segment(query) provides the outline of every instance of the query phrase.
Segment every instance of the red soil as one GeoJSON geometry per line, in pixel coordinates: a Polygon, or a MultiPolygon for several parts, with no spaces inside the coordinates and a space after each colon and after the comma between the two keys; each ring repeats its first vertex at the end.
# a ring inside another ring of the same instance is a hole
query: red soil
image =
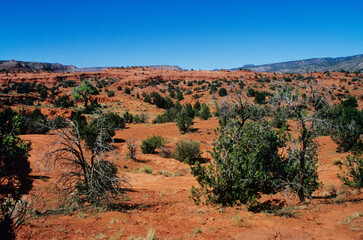
{"type": "MultiPolygon", "coordinates": [[[[351,201],[349,196],[343,204],[338,204],[329,199],[325,200],[315,199],[309,205],[297,205],[298,217],[294,218],[279,217],[264,213],[254,213],[247,211],[245,206],[230,208],[225,208],[206,206],[197,206],[189,198],[191,186],[198,184],[195,179],[189,172],[189,166],[173,159],[165,159],[155,155],[146,155],[138,153],[137,157],[138,161],[126,160],[125,155],[125,143],[115,143],[117,150],[110,157],[128,177],[134,191],[128,193],[130,200],[127,204],[136,207],[124,212],[76,212],[70,215],[56,215],[30,220],[26,226],[21,229],[19,235],[21,239],[30,237],[37,239],[88,239],[106,235],[108,238],[123,232],[122,239],[131,236],[145,236],[149,228],[153,227],[156,231],[156,235],[161,239],[165,238],[202,239],[220,239],[224,238],[239,239],[363,239],[362,218],[358,218],[349,224],[346,219],[353,214],[362,211],[362,201],[351,201]],[[180,172],[185,176],[168,177],[136,172],[143,166],[151,166],[155,174],[160,170],[166,170],[169,174],[180,172]]],[[[217,126],[217,121],[213,119],[205,121],[197,121],[195,125],[197,132],[181,135],[174,124],[151,125],[147,124],[130,125],[128,129],[118,131],[114,139],[126,139],[130,136],[142,139],[153,134],[159,134],[174,142],[185,137],[206,142],[202,146],[204,151],[211,148],[213,134],[207,134],[212,128],[217,126]]],[[[335,152],[336,144],[328,137],[323,137],[319,139],[320,178],[327,190],[330,183],[339,188],[341,183],[337,177],[339,170],[333,163],[334,160],[345,155],[335,152]]],[[[57,207],[56,195],[52,193],[53,179],[46,181],[36,180],[32,192],[29,197],[40,211],[51,206],[57,207]]],[[[34,170],[33,175],[52,175],[36,168],[40,153],[38,148],[51,139],[52,135],[24,135],[23,139],[31,141],[33,146],[32,155],[30,159],[34,170]]],[[[318,195],[322,196],[326,194],[323,189],[318,195]]],[[[363,199],[361,194],[354,198],[363,199]]],[[[273,199],[265,195],[264,199],[273,199]]],[[[208,153],[203,156],[209,157],[208,153]]]]}
{"type": "MultiPolygon", "coordinates": [[[[204,158],[211,158],[207,151],[212,149],[213,140],[216,136],[214,130],[218,125],[217,118],[205,121],[195,120],[194,131],[183,135],[179,133],[175,123],[157,124],[128,124],[127,128],[116,132],[114,145],[116,149],[109,154],[108,159],[119,165],[121,173],[126,175],[134,191],[127,193],[129,201],[124,202],[129,207],[118,211],[109,211],[89,210],[84,212],[78,210],[68,215],[60,214],[30,218],[19,233],[19,239],[107,239],[121,235],[119,239],[129,239],[130,236],[145,237],[150,228],[154,228],[158,239],[363,239],[363,217],[358,217],[350,222],[348,217],[363,211],[363,194],[341,195],[341,199],[323,198],[333,191],[329,184],[334,185],[336,189],[341,190],[341,182],[337,176],[339,169],[334,163],[336,159],[343,158],[346,154],[336,152],[337,145],[328,137],[319,137],[319,177],[325,186],[314,194],[317,198],[310,200],[310,204],[295,205],[296,217],[287,218],[261,212],[255,213],[248,211],[245,206],[223,208],[215,206],[196,205],[189,197],[191,187],[199,185],[190,172],[190,166],[171,158],[163,158],[157,155],[137,153],[137,162],[126,158],[126,148],[124,140],[131,137],[141,140],[154,134],[162,135],[169,140],[168,146],[172,146],[180,139],[200,140],[204,158]],[[141,173],[137,170],[145,166],[151,166],[154,174],[141,173]],[[160,169],[176,176],[168,177],[158,174],[160,169]]],[[[132,113],[147,112],[151,118],[163,111],[121,91],[116,90],[117,86],[132,86],[139,84],[148,77],[162,75],[164,80],[202,80],[211,81],[225,77],[236,78],[242,76],[247,86],[260,85],[254,81],[255,72],[235,72],[219,71],[215,72],[203,71],[177,71],[138,69],[108,70],[97,73],[80,73],[64,74],[42,73],[35,74],[20,73],[15,76],[6,76],[0,73],[0,83],[19,81],[24,77],[28,81],[42,82],[52,85],[56,76],[63,76],[67,79],[79,80],[82,75],[115,78],[116,82],[108,88],[116,92],[116,96],[109,99],[103,91],[97,98],[103,104],[107,104],[109,110],[122,113],[127,109],[132,113]]],[[[42,212],[48,209],[56,209],[60,202],[54,188],[57,172],[49,172],[41,168],[38,162],[41,155],[41,147],[52,140],[53,134],[46,135],[23,135],[22,139],[32,142],[31,163],[34,176],[49,176],[49,179],[35,179],[33,191],[26,197],[32,202],[32,207],[42,212]]],[[[363,93],[361,87],[354,91],[352,85],[340,82],[340,78],[352,79],[340,73],[332,73],[332,78],[319,80],[320,83],[327,86],[343,84],[353,94],[359,97],[363,93]]],[[[41,107],[43,112],[53,116],[70,114],[69,110],[51,109],[48,104],[41,107]]],[[[209,93],[200,91],[204,94],[199,100],[214,105],[209,93]]],[[[153,91],[152,87],[141,89],[134,87],[133,94],[153,91]]],[[[286,197],[278,195],[275,196],[263,196],[262,201],[286,197]]],[[[186,96],[184,102],[196,102],[192,98],[193,94],[186,96]]],[[[262,74],[271,77],[275,74],[262,74]]],[[[182,83],[178,86],[188,88],[182,83]]],[[[362,108],[362,99],[358,105],[362,108]]],[[[200,86],[195,84],[190,89],[200,86]]],[[[62,92],[70,92],[69,88],[62,92]]],[[[278,79],[283,75],[277,74],[278,79]]]]}

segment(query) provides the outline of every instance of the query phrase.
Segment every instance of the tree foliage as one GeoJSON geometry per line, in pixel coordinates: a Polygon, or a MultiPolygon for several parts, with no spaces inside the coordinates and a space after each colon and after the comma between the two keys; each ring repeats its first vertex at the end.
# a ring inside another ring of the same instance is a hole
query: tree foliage
{"type": "Polygon", "coordinates": [[[188,108],[183,108],[177,115],[177,126],[182,134],[188,132],[193,124],[194,115],[193,117],[190,116],[195,114],[193,110],[189,111],[188,112],[188,108]],[[192,113],[193,111],[193,114],[192,113]]]}
{"type": "Polygon", "coordinates": [[[47,120],[46,116],[41,113],[40,109],[37,108],[32,111],[28,112],[24,110],[23,110],[18,113],[22,115],[24,120],[24,124],[22,128],[21,127],[22,133],[23,134],[43,134],[49,131],[49,129],[47,126],[47,120]]]}
{"type": "Polygon", "coordinates": [[[199,101],[197,101],[194,105],[193,107],[196,113],[200,111],[201,109],[201,105],[199,101]]]}
{"type": "MultiPolygon", "coordinates": [[[[56,130],[56,140],[48,145],[46,151],[41,160],[48,169],[51,166],[58,166],[62,169],[59,181],[69,194],[65,197],[75,196],[78,203],[87,202],[96,205],[107,205],[113,203],[121,197],[124,190],[128,185],[127,180],[124,176],[119,176],[116,166],[111,162],[104,159],[105,152],[109,151],[111,146],[106,143],[111,139],[110,132],[115,130],[110,128],[114,126],[107,122],[107,115],[102,115],[88,125],[83,122],[82,117],[78,117],[79,121],[69,121],[67,127],[56,130]],[[89,131],[89,126],[93,131],[89,131]],[[85,143],[82,139],[85,138],[85,143]]],[[[77,119],[76,115],[73,119],[77,119]]]]}
{"type": "Polygon", "coordinates": [[[343,161],[343,165],[339,168],[343,171],[343,175],[338,174],[338,177],[342,180],[343,184],[347,186],[352,189],[359,189],[363,188],[363,157],[361,156],[347,156],[347,158],[343,161]],[[344,165],[345,170],[343,170],[344,165]]]}
{"type": "Polygon", "coordinates": [[[331,116],[329,118],[335,127],[332,131],[332,138],[339,146],[337,150],[347,152],[345,151],[362,152],[363,150],[363,141],[360,139],[363,134],[363,110],[357,110],[357,101],[355,97],[350,96],[345,100],[342,101],[341,104],[337,105],[332,108],[331,116]]]}
{"type": "Polygon", "coordinates": [[[224,88],[220,88],[218,91],[218,95],[222,97],[228,95],[227,90],[224,88]]]}
{"type": "Polygon", "coordinates": [[[30,164],[28,160],[31,143],[23,142],[18,135],[20,132],[20,128],[22,125],[22,120],[20,115],[7,115],[12,112],[6,110],[0,113],[0,141],[1,145],[0,152],[0,195],[5,196],[9,196],[17,200],[20,199],[21,195],[28,193],[32,186],[32,181],[29,176],[31,171],[30,164]]]}
{"type": "Polygon", "coordinates": [[[209,119],[212,115],[211,114],[210,109],[207,104],[203,103],[201,107],[201,109],[199,113],[199,117],[204,120],[205,120],[209,119]]]}
{"type": "Polygon", "coordinates": [[[300,201],[305,201],[305,197],[311,195],[313,191],[320,187],[321,183],[319,182],[317,168],[317,144],[315,140],[321,133],[330,129],[330,124],[326,119],[329,107],[328,103],[324,96],[325,89],[320,88],[313,81],[309,81],[304,85],[294,90],[291,86],[287,85],[281,86],[279,91],[271,100],[272,104],[279,107],[281,101],[287,106],[289,111],[280,110],[281,113],[285,112],[291,118],[295,121],[300,131],[300,135],[292,141],[287,153],[288,155],[287,160],[285,163],[286,175],[283,180],[286,187],[298,194],[300,201]],[[303,93],[304,88],[308,95],[303,93]]]}
{"type": "Polygon", "coordinates": [[[188,163],[193,165],[200,157],[201,156],[200,143],[196,141],[188,140],[180,140],[176,143],[173,155],[174,158],[182,162],[188,163]]]}
{"type": "Polygon", "coordinates": [[[163,147],[166,143],[167,142],[164,137],[158,136],[150,136],[143,140],[141,146],[142,153],[147,154],[154,154],[156,149],[163,147]]]}
{"type": "Polygon", "coordinates": [[[30,163],[28,159],[32,144],[22,141],[18,135],[20,132],[20,128],[24,121],[21,116],[8,109],[0,113],[0,230],[1,236],[5,239],[15,239],[16,230],[19,228],[24,221],[27,203],[21,200],[21,196],[28,193],[32,187],[32,180],[29,176],[31,172],[30,163]]]}
{"type": "Polygon", "coordinates": [[[77,86],[78,87],[73,88],[73,98],[76,100],[80,99],[78,98],[83,98],[84,103],[84,107],[87,107],[89,98],[89,95],[95,94],[97,91],[91,84],[89,81],[85,80],[84,80],[81,85],[77,86]]]}
{"type": "Polygon", "coordinates": [[[282,163],[282,158],[279,153],[278,149],[285,146],[286,134],[281,131],[273,131],[267,121],[259,122],[249,122],[243,125],[236,119],[229,119],[227,124],[218,129],[219,138],[215,143],[212,153],[214,159],[208,166],[204,166],[197,162],[192,168],[192,173],[200,184],[200,188],[192,187],[192,197],[198,204],[204,195],[207,203],[218,203],[224,205],[234,205],[240,203],[254,204],[256,200],[261,196],[261,193],[271,193],[277,190],[275,186],[280,178],[282,163]]]}
{"type": "Polygon", "coordinates": [[[66,108],[73,107],[74,105],[74,104],[73,100],[70,100],[68,95],[65,95],[61,96],[53,102],[54,107],[61,107],[66,108]]]}

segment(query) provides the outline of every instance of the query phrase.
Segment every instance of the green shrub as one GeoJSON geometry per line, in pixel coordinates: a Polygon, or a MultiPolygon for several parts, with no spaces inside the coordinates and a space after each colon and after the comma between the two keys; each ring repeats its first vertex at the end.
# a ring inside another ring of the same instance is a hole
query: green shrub
{"type": "Polygon", "coordinates": [[[189,102],[188,104],[187,104],[182,108],[185,110],[187,114],[190,118],[194,118],[195,116],[195,111],[189,102]]]}
{"type": "Polygon", "coordinates": [[[159,155],[164,158],[168,158],[172,157],[172,155],[171,151],[169,147],[161,147],[160,150],[159,155]]]}
{"type": "Polygon", "coordinates": [[[285,146],[286,136],[284,132],[273,131],[266,121],[251,122],[247,123],[243,126],[235,120],[229,120],[227,125],[219,127],[219,138],[215,143],[212,154],[214,159],[209,165],[204,166],[197,162],[192,167],[192,172],[201,186],[192,188],[192,196],[195,202],[198,204],[203,196],[206,203],[216,203],[224,205],[234,205],[240,203],[247,203],[253,205],[262,193],[268,194],[276,191],[276,184],[278,184],[282,169],[281,168],[283,160],[279,152],[280,148],[285,146]]]}
{"type": "Polygon", "coordinates": [[[158,174],[162,175],[166,177],[170,177],[171,175],[165,170],[160,170],[159,169],[158,174]]]}
{"type": "Polygon", "coordinates": [[[174,109],[168,109],[162,114],[157,115],[157,117],[151,122],[154,124],[162,123],[171,122],[175,121],[178,111],[177,110],[173,108],[174,109]]]}
{"type": "Polygon", "coordinates": [[[272,123],[273,127],[280,128],[278,129],[283,128],[287,129],[288,128],[287,121],[289,115],[288,110],[289,109],[283,108],[278,108],[278,109],[273,111],[272,116],[272,123]]]}
{"type": "Polygon", "coordinates": [[[126,94],[131,94],[131,89],[128,87],[126,87],[124,91],[126,94]]]}
{"type": "Polygon", "coordinates": [[[263,104],[266,103],[266,94],[263,92],[256,91],[255,94],[255,100],[254,98],[255,103],[259,104],[263,104]]]}
{"type": "Polygon", "coordinates": [[[48,91],[46,89],[42,89],[41,91],[40,89],[40,100],[44,100],[43,101],[48,97],[48,91]]]}
{"type": "Polygon", "coordinates": [[[105,117],[104,122],[108,128],[118,129],[122,129],[125,128],[125,119],[120,116],[117,114],[113,112],[112,112],[105,114],[105,117]]]}
{"type": "Polygon", "coordinates": [[[99,111],[101,107],[102,106],[98,103],[97,99],[93,100],[92,100],[90,104],[86,106],[82,112],[85,114],[92,114],[99,111]]]}
{"type": "Polygon", "coordinates": [[[75,106],[74,105],[74,101],[69,99],[69,96],[68,95],[64,95],[58,98],[53,102],[53,106],[58,108],[59,107],[67,108],[75,106]]]}
{"type": "Polygon", "coordinates": [[[332,132],[332,137],[335,142],[339,145],[337,150],[347,152],[345,151],[363,152],[363,142],[359,139],[363,132],[363,110],[357,110],[356,105],[356,101],[352,100],[347,101],[343,101],[341,105],[336,106],[332,109],[332,113],[330,117],[333,125],[335,126],[332,132]]]}
{"type": "Polygon", "coordinates": [[[115,92],[113,91],[108,91],[107,93],[108,97],[112,97],[115,96],[115,92]]]}
{"type": "Polygon", "coordinates": [[[134,123],[146,123],[148,119],[148,117],[147,113],[142,113],[134,115],[134,120],[133,118],[134,123]]]}
{"type": "Polygon", "coordinates": [[[137,149],[139,146],[138,142],[137,144],[137,140],[138,139],[134,138],[129,137],[126,141],[126,147],[128,151],[126,154],[127,157],[133,160],[135,160],[137,149]]]}
{"type": "Polygon", "coordinates": [[[23,120],[21,115],[17,115],[17,113],[9,108],[0,112],[0,194],[0,235],[2,239],[16,239],[16,232],[24,222],[26,218],[27,208],[27,203],[23,200],[21,200],[22,195],[28,194],[32,187],[33,179],[30,175],[31,171],[30,162],[28,161],[31,144],[21,140],[19,136],[23,120]]]}
{"type": "Polygon", "coordinates": [[[193,107],[196,113],[200,111],[201,109],[201,105],[199,101],[197,101],[194,105],[193,107]]]}
{"type": "Polygon", "coordinates": [[[245,85],[245,84],[242,80],[238,82],[238,84],[241,90],[242,89],[243,89],[245,85]]]}
{"type": "Polygon", "coordinates": [[[199,113],[199,117],[204,120],[205,120],[209,119],[212,115],[211,114],[210,109],[207,104],[203,103],[201,109],[199,113]]]}
{"type": "Polygon", "coordinates": [[[141,147],[142,153],[147,154],[154,154],[156,149],[159,148],[163,147],[166,143],[167,142],[166,139],[160,136],[150,136],[152,137],[148,137],[142,141],[141,147]]]}
{"type": "Polygon", "coordinates": [[[72,112],[71,115],[71,120],[81,132],[82,130],[82,128],[83,130],[86,125],[87,127],[87,122],[86,118],[82,113],[81,111],[75,111],[77,112],[72,112]]]}
{"type": "Polygon", "coordinates": [[[170,91],[169,95],[171,98],[175,98],[176,97],[175,92],[174,90],[170,90],[169,93],[170,91]]]}
{"type": "Polygon", "coordinates": [[[144,98],[144,102],[152,104],[151,103],[151,99],[150,95],[146,94],[144,98]]]}
{"type": "Polygon", "coordinates": [[[291,82],[293,80],[289,77],[283,77],[284,81],[287,82],[291,82]]]}
{"type": "Polygon", "coordinates": [[[49,131],[49,129],[47,125],[47,120],[46,116],[41,113],[40,109],[36,108],[33,112],[27,112],[24,110],[20,111],[19,114],[22,115],[24,125],[21,128],[21,133],[24,134],[43,134],[49,131]]]}
{"type": "Polygon", "coordinates": [[[103,114],[88,124],[83,116],[78,114],[73,116],[72,120],[76,123],[82,139],[84,139],[87,147],[92,151],[96,152],[106,150],[108,150],[112,147],[105,144],[112,142],[112,138],[115,134],[115,129],[121,129],[125,127],[125,123],[124,119],[115,113],[106,113],[108,114],[103,114]],[[102,146],[107,149],[102,149],[102,147],[97,144],[101,141],[106,145],[102,146]]]}
{"type": "Polygon", "coordinates": [[[185,91],[185,95],[191,95],[192,94],[192,90],[188,89],[185,91]]]}
{"type": "Polygon", "coordinates": [[[248,86],[247,92],[247,96],[250,97],[254,97],[255,95],[256,94],[254,89],[249,87],[248,86]]]}
{"type": "Polygon", "coordinates": [[[150,166],[145,166],[141,168],[140,167],[139,172],[150,174],[152,174],[153,170],[150,166]]]}
{"type": "Polygon", "coordinates": [[[35,89],[36,83],[22,82],[18,82],[20,83],[14,83],[12,87],[16,89],[17,93],[23,93],[28,94],[30,92],[34,92],[37,90],[35,89]]]}
{"type": "Polygon", "coordinates": [[[112,142],[112,138],[115,134],[114,128],[107,128],[102,122],[101,118],[99,118],[92,121],[92,122],[85,126],[81,133],[82,139],[84,139],[87,147],[93,152],[97,152],[101,151],[101,149],[97,142],[100,141],[100,140],[106,144],[107,143],[112,142]]]}
{"type": "Polygon", "coordinates": [[[56,117],[48,120],[48,125],[53,129],[59,129],[63,128],[67,126],[67,122],[63,117],[59,116],[56,117]]]}
{"type": "Polygon", "coordinates": [[[134,116],[127,111],[123,114],[123,117],[126,123],[133,123],[134,120],[134,116]]]}
{"type": "Polygon", "coordinates": [[[87,202],[93,205],[110,205],[114,199],[119,201],[123,192],[123,188],[127,185],[127,181],[118,177],[118,168],[111,162],[104,160],[105,153],[113,148],[106,143],[113,139],[111,138],[114,133],[114,129],[109,128],[105,114],[101,114],[98,118],[94,119],[90,124],[83,123],[83,117],[78,114],[73,116],[73,118],[78,118],[81,124],[69,122],[68,127],[61,131],[56,131],[57,136],[51,144],[60,146],[53,151],[52,149],[45,153],[47,159],[43,160],[48,164],[62,166],[66,165],[72,168],[72,171],[67,171],[63,174],[59,176],[59,183],[65,187],[63,196],[65,201],[71,198],[80,204],[87,202]]]}
{"type": "Polygon", "coordinates": [[[189,131],[191,126],[193,125],[193,117],[192,117],[188,114],[188,110],[185,108],[183,108],[181,112],[178,113],[177,118],[177,127],[179,128],[180,132],[184,134],[185,133],[189,131]]]}
{"type": "Polygon", "coordinates": [[[282,128],[287,129],[288,127],[286,119],[281,116],[275,115],[273,116],[272,125],[275,127],[280,129],[282,128]]]}
{"type": "Polygon", "coordinates": [[[222,97],[228,95],[227,90],[224,88],[220,88],[218,92],[218,95],[222,97]]]}
{"type": "Polygon", "coordinates": [[[338,177],[342,180],[343,184],[353,189],[359,189],[363,188],[363,157],[361,156],[347,156],[346,160],[342,162],[344,163],[343,164],[339,166],[342,171],[343,167],[343,165],[346,170],[347,171],[343,171],[344,175],[338,175],[338,177]]]}
{"type": "Polygon", "coordinates": [[[356,97],[354,96],[349,95],[348,97],[347,95],[347,99],[342,101],[341,103],[343,107],[349,107],[356,108],[358,107],[358,103],[356,97]]]}
{"type": "Polygon", "coordinates": [[[176,98],[179,102],[180,101],[184,99],[183,94],[183,93],[179,91],[180,92],[177,92],[176,98]]]}
{"type": "Polygon", "coordinates": [[[194,165],[196,161],[200,158],[201,154],[200,146],[199,142],[195,141],[187,140],[180,140],[176,143],[173,155],[174,158],[182,162],[188,163],[189,164],[194,165]]]}
{"type": "Polygon", "coordinates": [[[87,201],[93,204],[108,200],[109,194],[119,194],[118,189],[115,189],[114,183],[114,179],[118,179],[117,174],[118,170],[115,164],[109,161],[101,160],[92,165],[92,177],[89,178],[89,184],[93,187],[93,191],[83,191],[86,189],[79,182],[78,189],[79,193],[87,197],[87,201]]]}
{"type": "Polygon", "coordinates": [[[193,97],[194,99],[198,99],[202,97],[202,95],[198,94],[194,94],[193,97]]]}
{"type": "Polygon", "coordinates": [[[215,93],[218,89],[216,85],[211,85],[210,88],[210,92],[208,93],[212,94],[215,93]]]}
{"type": "Polygon", "coordinates": [[[84,80],[81,85],[77,86],[78,87],[73,88],[73,97],[76,101],[81,98],[83,98],[84,102],[84,107],[87,107],[89,99],[89,95],[98,94],[98,93],[97,89],[93,86],[92,85],[89,81],[85,80],[84,80]]]}
{"type": "Polygon", "coordinates": [[[150,103],[156,105],[158,108],[169,109],[174,107],[174,102],[170,99],[172,98],[167,97],[163,97],[157,92],[151,92],[150,95],[146,95],[144,99],[144,102],[150,103]]]}

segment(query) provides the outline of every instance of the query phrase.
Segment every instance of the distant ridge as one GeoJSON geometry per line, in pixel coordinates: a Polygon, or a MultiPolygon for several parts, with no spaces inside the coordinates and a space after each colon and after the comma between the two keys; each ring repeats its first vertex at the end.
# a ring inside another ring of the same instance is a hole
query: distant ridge
{"type": "MultiPolygon", "coordinates": [[[[284,62],[260,65],[255,65],[251,64],[242,66],[243,67],[228,69],[234,71],[242,69],[248,69],[252,71],[261,72],[297,73],[303,73],[315,71],[319,72],[328,71],[337,71],[341,70],[352,71],[356,71],[363,70],[363,54],[353,56],[332,58],[315,58],[284,62]]],[[[0,71],[38,71],[61,72],[95,72],[104,70],[113,67],[94,67],[78,68],[72,65],[65,65],[57,63],[30,62],[11,60],[0,61],[0,71]]],[[[164,65],[148,65],[150,66],[140,66],[155,69],[159,69],[183,71],[185,70],[178,66],[164,65]]],[[[216,69],[212,71],[219,70],[216,69]]]]}
{"type": "Polygon", "coordinates": [[[178,66],[164,65],[152,65],[150,66],[144,66],[142,67],[146,67],[154,69],[158,69],[171,70],[184,70],[178,66]]]}
{"type": "Polygon", "coordinates": [[[96,72],[104,70],[109,68],[113,68],[111,67],[86,67],[84,68],[77,68],[73,71],[78,72],[96,72]]]}
{"type": "Polygon", "coordinates": [[[33,62],[29,62],[10,60],[6,60],[4,61],[0,61],[0,71],[40,71],[61,72],[73,72],[77,69],[75,66],[71,65],[64,65],[57,63],[49,63],[33,62]]]}
{"type": "Polygon", "coordinates": [[[316,58],[284,62],[268,64],[260,65],[252,65],[254,64],[245,65],[239,68],[229,69],[233,71],[241,69],[247,69],[258,72],[268,72],[291,73],[303,73],[315,71],[319,72],[328,71],[337,71],[341,70],[352,71],[356,71],[363,70],[363,54],[353,56],[332,58],[316,58]]]}
{"type": "MultiPolygon", "coordinates": [[[[61,72],[96,72],[104,70],[113,67],[92,67],[78,68],[72,65],[65,65],[58,63],[31,62],[11,60],[2,60],[0,63],[0,71],[22,71],[29,72],[38,71],[61,72]]],[[[184,70],[178,66],[164,65],[153,65],[149,66],[141,66],[146,67],[154,69],[177,70],[184,70]]]]}

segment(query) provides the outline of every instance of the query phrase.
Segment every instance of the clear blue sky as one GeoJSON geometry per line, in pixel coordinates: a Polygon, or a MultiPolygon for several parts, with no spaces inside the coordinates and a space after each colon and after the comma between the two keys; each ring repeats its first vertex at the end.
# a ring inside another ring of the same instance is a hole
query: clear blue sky
{"type": "Polygon", "coordinates": [[[96,66],[127,66],[169,64],[189,69],[206,69],[239,67],[245,64],[258,64],[317,57],[333,57],[363,54],[363,0],[343,1],[327,0],[303,1],[296,0],[282,1],[242,0],[208,1],[190,0],[178,1],[139,0],[119,1],[105,0],[101,1],[37,0],[0,0],[0,60],[11,59],[29,61],[56,62],[75,65],[79,67],[96,66]]]}

